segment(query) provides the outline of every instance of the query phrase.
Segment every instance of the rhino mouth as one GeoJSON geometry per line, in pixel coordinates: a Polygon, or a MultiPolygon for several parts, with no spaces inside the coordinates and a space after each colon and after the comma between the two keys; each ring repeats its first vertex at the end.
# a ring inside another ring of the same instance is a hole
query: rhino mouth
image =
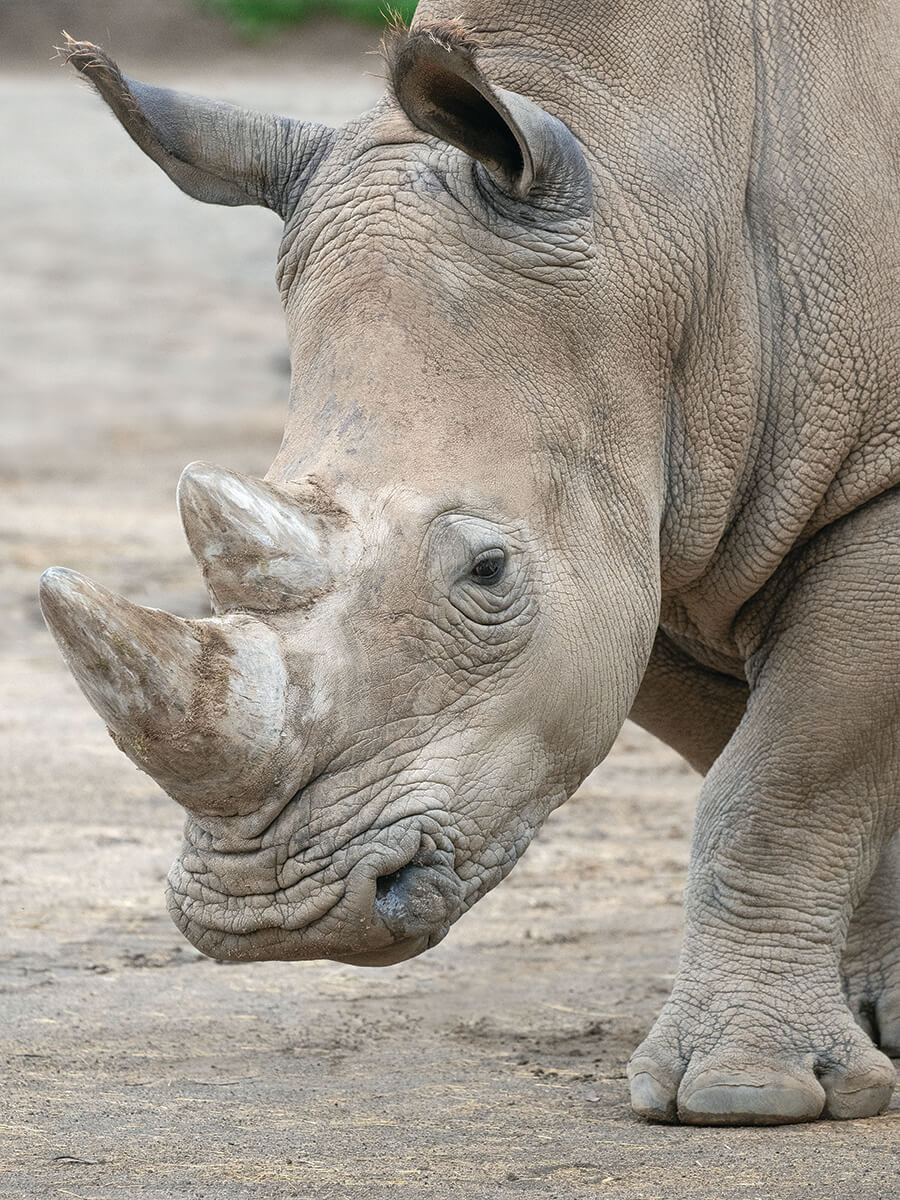
{"type": "Polygon", "coordinates": [[[168,911],[179,930],[201,952],[216,959],[230,961],[331,959],[357,965],[386,965],[415,956],[439,943],[464,909],[462,883],[453,866],[452,856],[412,829],[407,831],[396,848],[377,847],[364,854],[343,879],[317,880],[311,875],[290,887],[275,887],[274,857],[262,850],[256,866],[270,877],[271,885],[246,886],[240,862],[226,889],[220,882],[223,861],[249,858],[245,855],[200,854],[189,842],[170,871],[167,894],[168,911]]]}

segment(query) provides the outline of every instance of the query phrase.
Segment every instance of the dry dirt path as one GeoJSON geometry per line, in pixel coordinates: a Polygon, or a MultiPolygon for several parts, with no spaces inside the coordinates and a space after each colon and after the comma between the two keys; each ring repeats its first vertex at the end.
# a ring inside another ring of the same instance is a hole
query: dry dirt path
{"type": "MultiPolygon", "coordinates": [[[[175,515],[172,493],[182,464],[196,457],[261,474],[278,447],[287,385],[284,340],[272,275],[277,229],[269,213],[207,209],[182,197],[133,147],[87,92],[52,68],[0,76],[0,238],[0,392],[3,406],[0,709],[2,785],[0,1020],[0,1197],[9,1198],[276,1200],[286,1197],[607,1197],[611,1200],[897,1198],[900,1103],[879,1120],[764,1130],[679,1129],[642,1124],[628,1112],[623,1064],[666,994],[676,959],[688,834],[697,781],[672,754],[628,726],[606,766],[552,819],[513,875],[425,958],[374,972],[328,963],[223,966],[202,958],[182,941],[163,910],[163,880],[179,840],[179,812],[114,749],[62,667],[40,622],[34,591],[40,569],[55,562],[77,567],[135,599],[191,615],[205,608],[175,515]]],[[[364,108],[378,91],[362,60],[331,62],[326,49],[261,72],[259,55],[211,74],[184,67],[173,74],[181,86],[335,122],[364,108]]]]}

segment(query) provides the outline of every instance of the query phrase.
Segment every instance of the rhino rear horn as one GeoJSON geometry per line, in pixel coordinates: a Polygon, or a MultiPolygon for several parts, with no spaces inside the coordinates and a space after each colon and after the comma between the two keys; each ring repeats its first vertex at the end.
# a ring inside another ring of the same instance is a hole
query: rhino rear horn
{"type": "Polygon", "coordinates": [[[40,599],[44,616],[68,666],[89,702],[105,721],[116,744],[179,803],[198,816],[251,813],[263,804],[277,772],[287,679],[274,634],[251,617],[186,621],[159,610],[139,607],[72,571],[51,567],[41,578],[40,599]]]}
{"type": "Polygon", "coordinates": [[[590,209],[591,188],[588,167],[579,144],[566,125],[526,97],[491,84],[478,65],[478,44],[457,21],[424,24],[398,31],[384,45],[393,92],[414,126],[461,150],[477,162],[502,192],[551,212],[587,214],[590,209]]]}
{"type": "Polygon", "coordinates": [[[59,53],[91,82],[137,145],[186,193],[205,202],[227,205],[255,204],[270,208],[286,219],[293,209],[312,167],[335,136],[329,128],[257,112],[142,83],[124,76],[114,61],[93,43],[73,40],[67,33],[59,53]]]}
{"type": "Polygon", "coordinates": [[[293,498],[271,484],[203,463],[193,463],[184,470],[178,486],[178,503],[188,543],[201,568],[215,612],[236,610],[271,612],[307,606],[327,588],[330,575],[317,527],[293,498]]]}

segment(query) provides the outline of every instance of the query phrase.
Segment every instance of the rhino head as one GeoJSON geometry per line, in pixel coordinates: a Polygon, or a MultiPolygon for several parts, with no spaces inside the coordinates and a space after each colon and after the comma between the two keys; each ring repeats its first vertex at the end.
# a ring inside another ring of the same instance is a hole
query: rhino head
{"type": "Polygon", "coordinates": [[[570,128],[531,101],[485,77],[474,42],[453,24],[399,31],[388,46],[390,94],[372,111],[340,131],[248,112],[131,81],[94,45],[69,42],[68,58],[92,82],[136,142],[188,193],[209,203],[266,205],[286,221],[278,268],[291,346],[293,383],[284,442],[264,482],[200,463],[186,468],[177,492],[185,531],[208,587],[214,615],[193,621],[137,606],[68,570],[53,567],[42,579],[42,609],[72,672],[122,750],[187,810],[184,845],[169,879],[169,908],[182,932],[206,954],[234,960],[328,958],[372,966],[399,961],[438,943],[453,922],[511,869],[544,819],[605,755],[628,712],[650,653],[658,616],[661,441],[648,307],[618,246],[621,231],[599,219],[592,184],[596,169],[570,128]]]}

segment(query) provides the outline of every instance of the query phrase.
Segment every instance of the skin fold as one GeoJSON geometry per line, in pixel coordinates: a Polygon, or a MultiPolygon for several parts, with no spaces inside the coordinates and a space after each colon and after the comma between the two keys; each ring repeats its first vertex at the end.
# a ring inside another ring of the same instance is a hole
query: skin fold
{"type": "Polygon", "coordinates": [[[65,49],[138,143],[186,193],[211,203],[267,205],[285,221],[277,270],[291,343],[292,385],[284,442],[264,482],[195,463],[178,491],[185,530],[210,592],[214,616],[193,623],[139,607],[57,567],[42,582],[44,612],[71,669],[122,749],[188,810],[184,849],[170,876],[169,911],[198,948],[223,959],[326,957],[378,966],[424,951],[510,870],[543,820],[604,757],[628,713],[704,773],[686,899],[685,945],[671,998],[628,1066],[634,1110],[649,1119],[719,1125],[873,1116],[889,1103],[900,1040],[900,425],[898,10],[892,0],[689,0],[548,5],[537,0],[422,0],[412,26],[386,40],[389,91],[377,107],[340,131],[247,112],[128,81],[97,47],[72,41],[65,49]]]}

